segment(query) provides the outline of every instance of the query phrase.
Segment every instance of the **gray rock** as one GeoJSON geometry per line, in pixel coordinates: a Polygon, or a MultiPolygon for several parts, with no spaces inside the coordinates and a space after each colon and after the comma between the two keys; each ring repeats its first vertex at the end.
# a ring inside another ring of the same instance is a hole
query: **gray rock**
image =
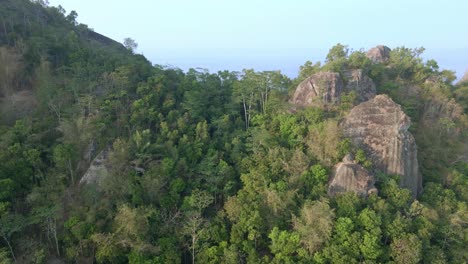
{"type": "Polygon", "coordinates": [[[388,47],[383,45],[379,45],[369,50],[366,55],[373,63],[383,63],[387,62],[390,57],[390,53],[391,49],[388,47]]]}
{"type": "Polygon", "coordinates": [[[343,72],[343,77],[346,81],[346,86],[344,85],[340,74],[332,72],[321,72],[314,74],[299,84],[290,102],[298,106],[312,106],[327,105],[339,103],[340,99],[342,93],[347,92],[356,91],[358,102],[362,102],[372,99],[376,94],[376,87],[372,79],[365,75],[362,70],[358,69],[353,70],[347,70],[343,72]]]}
{"type": "Polygon", "coordinates": [[[356,92],[358,101],[361,102],[368,101],[376,96],[376,87],[372,79],[363,73],[362,69],[356,69],[344,71],[343,75],[347,82],[344,91],[349,92],[354,91],[356,92]]]}
{"type": "Polygon", "coordinates": [[[106,177],[107,176],[109,171],[106,165],[107,157],[108,159],[109,149],[105,149],[102,151],[94,158],[89,167],[83,176],[80,181],[80,184],[95,184],[99,185],[101,183],[102,179],[106,177]]]}
{"type": "Polygon", "coordinates": [[[377,192],[374,186],[375,181],[375,177],[371,174],[364,168],[360,165],[355,162],[349,154],[344,157],[343,162],[338,163],[333,169],[332,175],[329,182],[328,194],[331,196],[334,196],[341,193],[350,192],[354,192],[360,196],[367,197],[368,194],[377,192]]]}
{"type": "Polygon", "coordinates": [[[88,164],[91,163],[92,159],[96,153],[97,145],[95,141],[96,140],[92,140],[88,145],[85,150],[83,157],[83,158],[88,164]]]}
{"type": "Polygon", "coordinates": [[[367,155],[372,161],[376,171],[380,171],[387,174],[401,176],[400,186],[411,190],[414,198],[422,192],[422,177],[420,173],[417,157],[417,147],[413,136],[408,130],[411,123],[409,117],[402,111],[401,106],[397,104],[386,95],[379,95],[371,100],[362,103],[352,109],[341,125],[345,136],[351,139],[353,143],[365,150],[367,155]]]}
{"type": "Polygon", "coordinates": [[[314,74],[300,83],[295,92],[291,101],[294,104],[300,106],[318,105],[325,104],[333,104],[339,101],[339,97],[343,89],[343,83],[338,73],[330,72],[321,72],[314,74]]]}

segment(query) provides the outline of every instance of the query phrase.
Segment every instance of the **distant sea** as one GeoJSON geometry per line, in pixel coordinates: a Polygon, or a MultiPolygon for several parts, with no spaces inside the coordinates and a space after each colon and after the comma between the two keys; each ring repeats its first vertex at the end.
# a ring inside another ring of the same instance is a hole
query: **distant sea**
{"type": "MultiPolygon", "coordinates": [[[[268,50],[257,51],[249,49],[233,50],[214,50],[213,51],[205,50],[181,51],[170,50],[152,51],[151,54],[144,54],[152,63],[181,69],[185,71],[191,68],[197,68],[206,69],[213,73],[221,70],[240,71],[243,69],[254,69],[258,71],[280,70],[284,74],[291,78],[297,77],[299,71],[299,67],[309,60],[313,62],[323,61],[328,51],[322,50],[313,50],[299,49],[283,50],[279,52],[268,50]]],[[[440,69],[448,69],[456,72],[457,79],[461,78],[466,70],[468,70],[468,49],[426,49],[423,55],[423,59],[435,59],[438,63],[440,69]]]]}

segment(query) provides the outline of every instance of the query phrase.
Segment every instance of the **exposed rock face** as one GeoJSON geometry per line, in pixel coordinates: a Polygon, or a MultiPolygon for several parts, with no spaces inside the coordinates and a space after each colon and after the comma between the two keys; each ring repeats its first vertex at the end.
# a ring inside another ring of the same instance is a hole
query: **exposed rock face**
{"type": "Polygon", "coordinates": [[[328,194],[331,196],[335,196],[336,194],[343,193],[351,191],[361,196],[366,197],[368,194],[377,192],[377,190],[374,186],[375,180],[374,176],[370,174],[367,170],[360,165],[353,161],[353,158],[348,154],[343,160],[334,167],[332,175],[329,182],[328,194]]]}
{"type": "Polygon", "coordinates": [[[94,159],[84,175],[83,176],[80,181],[80,184],[97,184],[99,185],[101,181],[108,173],[108,169],[106,166],[106,161],[108,157],[109,151],[109,149],[104,149],[106,150],[101,151],[94,159]]]}
{"type": "Polygon", "coordinates": [[[353,70],[348,70],[343,73],[344,77],[348,80],[344,90],[347,92],[356,91],[359,102],[367,101],[375,97],[376,93],[376,87],[372,79],[363,73],[362,69],[357,69],[353,70]]]}
{"type": "Polygon", "coordinates": [[[314,74],[300,83],[296,90],[292,99],[292,103],[300,106],[304,106],[320,104],[330,104],[335,103],[339,101],[339,97],[343,89],[343,83],[338,73],[330,72],[320,72],[315,74],[314,74]]]}
{"type": "Polygon", "coordinates": [[[464,113],[463,107],[458,104],[454,99],[443,99],[434,97],[425,103],[420,115],[420,126],[427,127],[432,127],[436,123],[442,120],[451,120],[451,121],[459,119],[464,113]]]}
{"type": "Polygon", "coordinates": [[[353,70],[348,70],[343,73],[343,77],[348,81],[345,87],[341,77],[338,73],[330,72],[321,72],[314,74],[299,84],[295,92],[291,101],[294,104],[300,106],[305,106],[327,104],[334,104],[339,102],[340,100],[341,93],[355,91],[359,102],[367,101],[375,97],[376,92],[376,88],[373,80],[364,74],[362,70],[358,69],[353,70]]]}
{"type": "Polygon", "coordinates": [[[367,52],[367,57],[374,63],[383,63],[387,61],[390,57],[390,53],[391,49],[388,47],[383,45],[379,45],[371,49],[367,52]]]}
{"type": "Polygon", "coordinates": [[[392,101],[387,95],[378,95],[374,99],[360,104],[352,109],[350,113],[342,124],[344,135],[352,140],[352,142],[365,150],[369,158],[372,160],[376,170],[389,174],[401,175],[400,186],[411,190],[414,197],[422,191],[422,177],[419,171],[417,156],[417,149],[414,138],[408,130],[411,123],[409,117],[402,111],[401,106],[392,101]]]}

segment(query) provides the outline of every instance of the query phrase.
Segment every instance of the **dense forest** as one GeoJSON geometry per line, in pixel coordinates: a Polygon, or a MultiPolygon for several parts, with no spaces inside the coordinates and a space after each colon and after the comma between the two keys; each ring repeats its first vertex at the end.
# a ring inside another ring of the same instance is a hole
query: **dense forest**
{"type": "Polygon", "coordinates": [[[215,73],[193,68],[185,72],[180,69],[151,64],[145,57],[135,53],[136,43],[127,38],[123,45],[95,32],[87,26],[76,22],[78,14],[73,11],[68,13],[61,7],[49,7],[45,1],[0,0],[0,263],[390,263],[468,263],[468,80],[456,82],[454,72],[440,69],[435,60],[422,60],[423,48],[396,47],[388,51],[388,60],[372,61],[363,50],[352,50],[342,43],[331,47],[324,63],[307,61],[299,70],[298,78],[291,79],[277,71],[256,71],[248,68],[240,72],[222,71],[215,73]],[[378,93],[390,97],[411,119],[409,130],[415,139],[423,190],[415,194],[400,184],[401,175],[389,175],[378,170],[370,154],[347,137],[341,129],[342,120],[362,101],[355,92],[343,93],[337,102],[304,106],[294,104],[291,99],[302,82],[315,74],[334,72],[346,86],[346,72],[357,69],[372,80],[378,93]],[[347,155],[352,154],[359,166],[374,174],[376,192],[363,195],[352,191],[331,195],[328,184],[336,166],[347,155]]]}

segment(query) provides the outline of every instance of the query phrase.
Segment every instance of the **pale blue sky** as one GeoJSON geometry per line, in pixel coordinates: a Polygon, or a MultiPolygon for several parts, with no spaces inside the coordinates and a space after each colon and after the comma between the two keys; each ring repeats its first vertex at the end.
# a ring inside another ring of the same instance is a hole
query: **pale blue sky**
{"type": "Polygon", "coordinates": [[[337,43],[345,44],[356,50],[363,48],[368,49],[379,44],[384,44],[390,47],[404,46],[413,48],[422,46],[426,48],[425,59],[436,59],[441,67],[456,71],[459,77],[468,67],[468,0],[382,0],[308,0],[238,0],[234,1],[212,0],[132,0],[48,0],[52,6],[62,5],[67,12],[74,10],[78,13],[78,21],[87,25],[100,33],[119,41],[127,37],[135,39],[139,45],[137,52],[144,54],[149,60],[156,64],[168,64],[185,69],[192,67],[202,67],[214,71],[225,69],[238,70],[245,68],[254,68],[258,70],[270,70],[279,69],[290,76],[296,76],[299,68],[306,60],[319,61],[324,59],[330,47],[337,43]]]}

